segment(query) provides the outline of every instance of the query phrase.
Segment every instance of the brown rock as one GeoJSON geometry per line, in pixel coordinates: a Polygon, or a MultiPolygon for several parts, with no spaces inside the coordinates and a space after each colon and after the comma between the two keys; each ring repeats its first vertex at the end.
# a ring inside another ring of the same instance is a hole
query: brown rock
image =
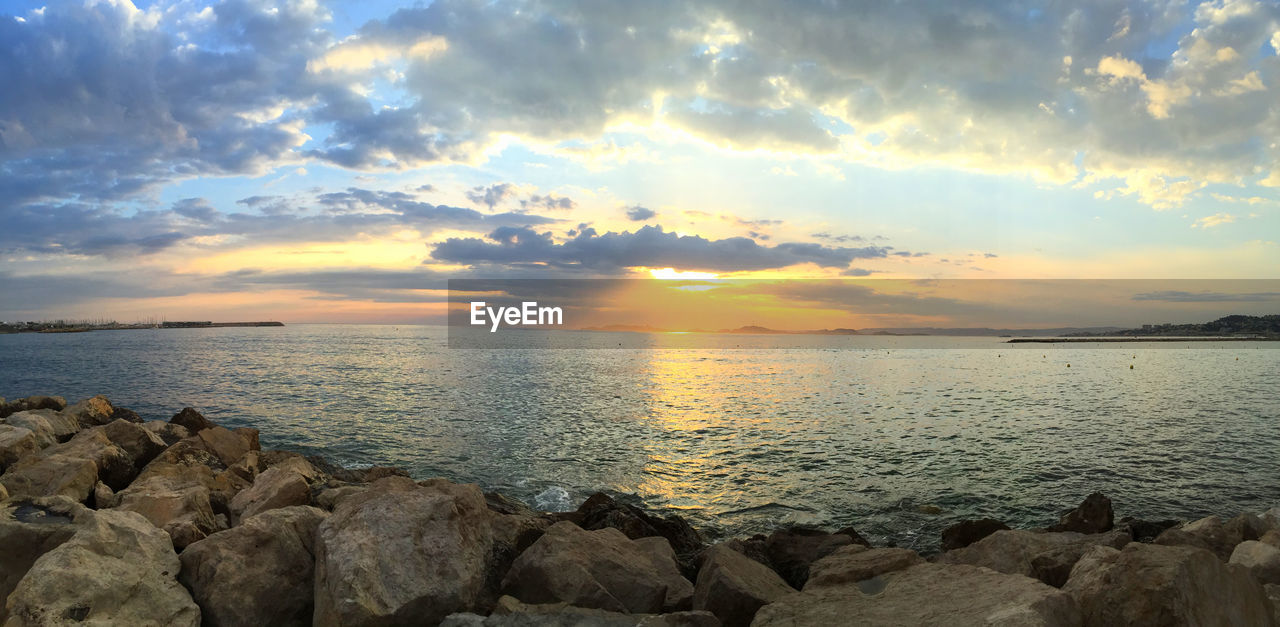
{"type": "Polygon", "coordinates": [[[106,425],[94,428],[101,430],[111,442],[123,450],[130,458],[135,469],[141,470],[165,449],[166,445],[159,436],[137,424],[123,420],[114,420],[106,425]]]}
{"type": "Polygon", "coordinates": [[[1090,547],[1098,545],[1120,548],[1132,541],[1128,531],[1118,530],[1103,534],[1086,535],[1072,532],[1034,532],[1022,530],[1007,530],[997,532],[967,547],[947,552],[937,557],[938,563],[963,564],[986,567],[1001,573],[1024,575],[1056,587],[1062,586],[1066,581],[1075,563],[1090,547]]]}
{"type": "Polygon", "coordinates": [[[217,426],[191,407],[186,407],[172,417],[169,422],[175,424],[182,426],[194,435],[205,429],[214,428],[212,427],[217,426]]]}
{"type": "Polygon", "coordinates": [[[515,559],[502,582],[502,591],[527,603],[545,603],[566,602],[576,606],[630,613],[656,613],[662,611],[668,587],[653,565],[654,560],[644,549],[613,527],[588,532],[570,522],[564,521],[550,526],[541,537],[515,559]]]}
{"type": "Polygon", "coordinates": [[[214,511],[211,489],[216,482],[213,473],[206,465],[186,466],[157,461],[150,464],[138,479],[118,494],[118,509],[137,513],[170,535],[174,547],[181,549],[227,527],[227,522],[214,511]]]}
{"type": "MultiPolygon", "coordinates": [[[[87,515],[88,509],[66,497],[41,498],[28,502],[8,502],[0,507],[0,599],[6,598],[39,557],[71,538],[75,530],[72,522],[87,515]]],[[[4,607],[0,604],[0,622],[6,618],[4,607]]]]}
{"type": "Polygon", "coordinates": [[[98,468],[92,460],[64,455],[48,455],[28,463],[24,460],[19,466],[8,469],[0,478],[11,498],[33,498],[47,496],[65,496],[76,502],[83,502],[91,492],[98,479],[98,468]]]}
{"type": "Polygon", "coordinates": [[[1280,584],[1280,548],[1258,541],[1245,541],[1235,547],[1228,563],[1241,566],[1249,570],[1260,583],[1267,584],[1280,584]]]}
{"type": "Polygon", "coordinates": [[[998,531],[1010,529],[1007,525],[1000,521],[993,519],[987,518],[983,519],[962,521],[948,527],[942,531],[942,538],[941,547],[943,552],[966,547],[998,531]]]}
{"type": "Polygon", "coordinates": [[[154,433],[164,442],[166,446],[171,446],[179,441],[189,437],[193,435],[182,425],[160,421],[150,421],[142,424],[144,428],[154,433]]]}
{"type": "Polygon", "coordinates": [[[1003,574],[975,566],[924,563],[853,584],[820,588],[786,596],[760,610],[752,625],[758,627],[833,625],[917,626],[922,625],[987,625],[1073,627],[1081,625],[1080,610],[1068,594],[1027,577],[1003,574]]]}
{"type": "Polygon", "coordinates": [[[655,536],[637,539],[633,541],[648,557],[650,562],[661,581],[666,585],[666,593],[662,608],[663,612],[691,610],[694,591],[693,584],[681,574],[675,552],[665,538],[655,536]]]}
{"type": "Polygon", "coordinates": [[[687,575],[695,570],[693,563],[697,555],[705,546],[700,534],[679,516],[658,516],[650,514],[637,507],[620,503],[602,493],[596,493],[587,499],[576,512],[560,515],[562,519],[570,520],[588,531],[609,528],[617,529],[629,538],[636,539],[643,537],[661,536],[668,540],[682,563],[682,569],[687,575]]]}
{"type": "Polygon", "coordinates": [[[132,423],[141,424],[145,421],[135,412],[129,409],[116,406],[118,407],[113,407],[112,420],[124,420],[132,423]]]}
{"type": "Polygon", "coordinates": [[[796,591],[771,569],[725,546],[717,545],[706,550],[696,584],[693,606],[695,610],[704,610],[712,613],[727,627],[749,626],[758,609],[796,591]]]}
{"type": "Polygon", "coordinates": [[[860,545],[850,545],[841,548],[813,564],[804,591],[811,591],[824,587],[848,585],[887,573],[905,569],[925,561],[915,551],[899,548],[887,548],[869,549],[860,545]]]}
{"type": "Polygon", "coordinates": [[[224,466],[229,467],[233,465],[238,461],[250,450],[249,443],[241,436],[225,428],[217,426],[200,430],[196,435],[205,449],[217,456],[224,466]]]}
{"type": "Polygon", "coordinates": [[[1189,546],[1208,550],[1224,562],[1228,560],[1235,546],[1243,540],[1237,536],[1231,536],[1220,518],[1216,516],[1210,516],[1165,531],[1154,540],[1154,544],[1169,546],[1189,546]]]}
{"type": "Polygon", "coordinates": [[[203,611],[203,624],[207,626],[311,625],[313,610],[314,537],[317,527],[327,514],[312,507],[289,507],[269,511],[246,519],[240,526],[213,535],[187,546],[180,556],[182,567],[179,580],[188,588],[203,611]]]}
{"type": "Polygon", "coordinates": [[[792,587],[798,589],[803,587],[809,576],[809,568],[812,563],[832,553],[841,547],[854,543],[850,536],[841,534],[831,534],[820,530],[801,527],[791,527],[786,529],[778,530],[766,537],[764,545],[769,564],[792,587]]]}
{"type": "MultiPolygon", "coordinates": [[[[32,410],[15,413],[9,416],[4,422],[11,427],[24,428],[32,432],[35,438],[37,447],[42,450],[68,438],[78,430],[78,425],[74,426],[61,440],[50,418],[62,416],[51,410],[32,410]]],[[[71,423],[69,419],[62,418],[64,423],[71,423]]],[[[0,425],[0,432],[4,429],[5,425],[0,425]]]]}
{"type": "Polygon", "coordinates": [[[314,625],[434,625],[451,613],[478,610],[485,594],[486,566],[493,539],[489,513],[480,490],[474,485],[449,485],[419,486],[409,479],[393,477],[376,481],[368,490],[344,499],[317,529],[314,625]]]}
{"type": "Polygon", "coordinates": [[[628,614],[597,609],[577,607],[565,603],[543,604],[527,604],[508,596],[503,596],[498,601],[492,613],[487,617],[474,614],[462,613],[450,615],[441,623],[441,627],[720,627],[720,622],[708,612],[685,611],[658,615],[644,614],[628,614]]]}
{"type": "Polygon", "coordinates": [[[95,486],[91,495],[90,506],[94,509],[106,509],[114,507],[118,504],[118,500],[113,490],[105,484],[99,481],[95,486]]]}
{"type": "Polygon", "coordinates": [[[255,451],[261,451],[259,434],[259,430],[255,428],[243,427],[233,431],[242,438],[250,450],[255,451]]]}
{"type": "Polygon", "coordinates": [[[1093,547],[1079,560],[1063,590],[1076,599],[1087,625],[1250,625],[1263,627],[1274,625],[1272,611],[1261,585],[1244,568],[1225,564],[1208,551],[1194,547],[1131,543],[1119,551],[1108,547],[1093,547]]]}
{"type": "Polygon", "coordinates": [[[1074,532],[1086,534],[1094,534],[1108,532],[1113,528],[1114,516],[1110,499],[1099,492],[1094,492],[1085,498],[1083,502],[1074,509],[1069,511],[1062,516],[1059,523],[1048,528],[1052,532],[1074,532]]]}
{"type": "Polygon", "coordinates": [[[23,457],[33,454],[40,449],[36,436],[30,429],[19,427],[8,424],[0,424],[0,473],[23,457]]]}
{"type": "Polygon", "coordinates": [[[239,492],[230,500],[230,510],[232,514],[232,525],[237,524],[240,520],[271,509],[309,504],[311,499],[311,491],[304,476],[288,467],[276,466],[266,470],[256,478],[250,487],[239,492]]]}
{"type": "Polygon", "coordinates": [[[108,399],[102,395],[98,395],[91,398],[83,400],[64,409],[62,413],[76,420],[82,429],[105,424],[112,421],[112,416],[114,409],[108,399]]]}

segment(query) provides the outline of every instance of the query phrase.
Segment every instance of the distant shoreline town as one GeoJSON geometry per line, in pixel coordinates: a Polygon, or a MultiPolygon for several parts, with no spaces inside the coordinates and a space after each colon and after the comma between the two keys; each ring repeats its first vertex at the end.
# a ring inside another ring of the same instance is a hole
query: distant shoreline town
{"type": "Polygon", "coordinates": [[[182,328],[256,327],[280,327],[285,325],[281,322],[273,321],[234,322],[184,321],[143,322],[128,324],[121,324],[114,321],[88,321],[57,320],[51,321],[0,323],[0,334],[25,333],[73,333],[106,330],[169,329],[182,328]]]}

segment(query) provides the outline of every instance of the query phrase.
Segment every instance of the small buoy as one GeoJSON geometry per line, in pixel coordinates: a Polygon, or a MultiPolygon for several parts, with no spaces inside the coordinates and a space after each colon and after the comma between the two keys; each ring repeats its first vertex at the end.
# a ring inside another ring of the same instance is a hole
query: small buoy
{"type": "Polygon", "coordinates": [[[1069,369],[1070,365],[1069,363],[1065,365],[1067,366],[1065,367],[1068,367],[1069,369]]]}
{"type": "Polygon", "coordinates": [[[1128,367],[1132,370],[1134,368],[1132,364],[1128,367]]]}

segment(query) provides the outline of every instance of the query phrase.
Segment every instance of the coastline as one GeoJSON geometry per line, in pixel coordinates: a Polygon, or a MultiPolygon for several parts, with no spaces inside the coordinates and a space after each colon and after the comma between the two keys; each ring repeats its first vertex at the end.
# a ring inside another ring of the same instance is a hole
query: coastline
{"type": "Polygon", "coordinates": [[[1050,625],[1158,622],[1161,617],[1231,613],[1243,624],[1272,624],[1280,596],[1280,510],[1187,522],[1115,519],[1109,499],[1096,493],[1044,529],[1016,530],[992,519],[961,522],[942,532],[943,553],[931,556],[896,547],[873,547],[853,528],[830,530],[794,527],[713,544],[680,516],[655,514],[596,493],[571,513],[537,512],[517,500],[443,479],[417,480],[397,468],[346,469],[319,458],[261,448],[256,428],[225,429],[188,407],[165,421],[148,421],[100,396],[69,405],[59,397],[30,397],[0,404],[0,544],[7,618],[21,624],[54,622],[54,618],[183,624],[513,624],[633,624],[730,625],[823,624],[838,617],[862,616],[868,622],[913,624],[912,617],[948,615],[962,623],[1001,611],[1050,625]],[[1153,570],[1171,573],[1167,580],[1138,575],[1153,570]]]}

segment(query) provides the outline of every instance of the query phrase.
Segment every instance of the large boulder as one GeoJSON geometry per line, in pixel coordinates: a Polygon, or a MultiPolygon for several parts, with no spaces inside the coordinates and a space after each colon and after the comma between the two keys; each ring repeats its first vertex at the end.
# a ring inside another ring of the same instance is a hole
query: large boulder
{"type": "Polygon", "coordinates": [[[81,428],[87,428],[107,424],[113,420],[114,408],[106,397],[102,395],[97,395],[65,408],[62,413],[78,422],[81,428]]]}
{"type": "Polygon", "coordinates": [[[1224,562],[1228,560],[1236,545],[1245,540],[1240,535],[1229,530],[1219,516],[1210,516],[1163,531],[1155,540],[1153,544],[1169,546],[1189,546],[1208,550],[1224,562]]]}
{"type": "Polygon", "coordinates": [[[798,589],[803,587],[809,576],[811,564],[842,547],[854,544],[853,536],[837,533],[830,533],[815,529],[795,526],[775,531],[765,538],[764,547],[768,560],[768,564],[792,587],[798,589]]]}
{"type": "Polygon", "coordinates": [[[1081,624],[1080,611],[1071,597],[1061,591],[1026,577],[999,573],[975,566],[924,563],[860,582],[791,594],[761,609],[752,623],[753,627],[773,627],[809,625],[874,625],[878,626],[959,625],[987,625],[1077,627],[1081,624]]]}
{"type": "Polygon", "coordinates": [[[982,566],[1002,573],[1028,576],[1059,588],[1066,582],[1076,561],[1091,547],[1098,545],[1119,548],[1131,542],[1131,537],[1126,530],[1117,530],[1107,533],[1087,535],[1073,532],[1035,532],[1023,530],[1008,530],[997,532],[967,547],[947,552],[939,556],[936,561],[940,563],[982,566]]]}
{"type": "Polygon", "coordinates": [[[1168,519],[1152,521],[1130,517],[1119,520],[1118,528],[1128,529],[1133,540],[1147,543],[1151,543],[1161,534],[1168,529],[1179,526],[1183,521],[1168,519]]]}
{"type": "Polygon", "coordinates": [[[48,625],[73,623],[147,625],[185,625],[194,627],[200,624],[200,611],[187,592],[175,579],[180,564],[168,536],[137,514],[112,510],[91,512],[85,521],[75,520],[76,532],[72,537],[38,558],[8,597],[7,608],[10,623],[21,625],[48,625]]]}
{"type": "Polygon", "coordinates": [[[53,425],[45,414],[57,414],[49,410],[41,410],[37,411],[25,411],[14,414],[0,423],[0,432],[4,431],[6,426],[26,429],[32,432],[39,450],[53,445],[61,441],[55,434],[53,425]]]}
{"type": "Polygon", "coordinates": [[[1273,607],[1273,616],[1275,624],[1280,625],[1280,585],[1276,584],[1268,584],[1264,586],[1266,594],[1273,607]]]}
{"type": "MultiPolygon", "coordinates": [[[[6,599],[38,558],[71,538],[75,532],[74,523],[90,515],[87,508],[65,497],[49,497],[25,501],[9,501],[0,508],[0,599],[6,599]]],[[[0,605],[0,623],[5,619],[6,611],[0,605]]]]}
{"type": "Polygon", "coordinates": [[[49,410],[57,412],[66,408],[66,401],[62,397],[52,396],[31,396],[7,402],[0,396],[0,419],[15,413],[34,410],[49,410]]]}
{"type": "Polygon", "coordinates": [[[146,421],[142,426],[146,429],[154,433],[164,442],[166,446],[170,446],[192,435],[187,428],[179,424],[161,421],[146,421]]]}
{"type": "Polygon", "coordinates": [[[170,418],[170,423],[182,426],[194,435],[205,429],[213,428],[216,424],[206,418],[196,410],[187,406],[170,418]]]}
{"type": "Polygon", "coordinates": [[[116,495],[118,509],[137,513],[170,535],[174,546],[181,549],[227,527],[225,517],[215,513],[212,489],[217,479],[209,468],[201,465],[189,466],[153,461],[132,485],[116,495]]]}
{"type": "Polygon", "coordinates": [[[81,503],[89,496],[98,479],[98,468],[94,461],[83,457],[53,454],[54,455],[28,456],[6,471],[0,478],[11,498],[33,498],[45,496],[65,496],[81,503]]]}
{"type": "Polygon", "coordinates": [[[1084,501],[1077,507],[1063,514],[1058,524],[1049,527],[1048,531],[1057,532],[1074,532],[1086,534],[1095,534],[1102,533],[1112,530],[1114,519],[1111,501],[1108,497],[1098,492],[1094,492],[1086,497],[1084,501]]]}
{"type": "Polygon", "coordinates": [[[570,522],[564,521],[553,525],[513,562],[502,583],[502,592],[528,603],[545,603],[566,602],[576,606],[631,613],[657,613],[663,610],[668,587],[654,566],[654,560],[647,551],[615,528],[587,531],[570,522]]]}
{"type": "Polygon", "coordinates": [[[276,509],[248,518],[239,526],[211,536],[187,546],[180,556],[182,567],[179,579],[190,591],[202,609],[204,626],[310,625],[313,613],[314,538],[317,527],[328,514],[315,508],[302,506],[276,509]]]}
{"type": "Polygon", "coordinates": [[[36,452],[41,448],[35,434],[29,429],[8,424],[0,424],[0,473],[21,459],[36,452]]]}
{"type": "Polygon", "coordinates": [[[129,457],[135,470],[141,470],[164,450],[167,446],[162,439],[152,432],[135,423],[121,419],[117,419],[105,425],[94,429],[99,430],[114,444],[124,451],[129,457]]]}
{"type": "Polygon", "coordinates": [[[617,529],[629,538],[634,539],[645,537],[660,536],[667,539],[676,553],[684,571],[689,575],[695,570],[693,561],[706,546],[699,533],[681,517],[675,515],[665,516],[654,515],[632,505],[619,503],[604,493],[596,493],[590,497],[574,512],[557,515],[563,519],[574,522],[587,531],[608,528],[617,529]]]}
{"type": "Polygon", "coordinates": [[[250,450],[250,442],[248,437],[219,426],[216,426],[199,431],[195,436],[200,442],[204,448],[216,456],[226,466],[231,466],[241,459],[250,450]]]}
{"type": "Polygon", "coordinates": [[[712,613],[727,627],[736,627],[750,625],[759,608],[795,592],[779,575],[769,568],[724,545],[715,545],[705,551],[696,583],[693,604],[694,610],[704,610],[712,613]]]}
{"type": "Polygon", "coordinates": [[[435,624],[451,613],[473,611],[481,606],[485,594],[486,564],[492,543],[491,519],[482,494],[476,486],[436,482],[423,487],[402,476],[380,479],[366,491],[343,500],[317,529],[314,625],[408,625],[435,624]]]}
{"type": "Polygon", "coordinates": [[[1243,567],[1224,564],[1209,551],[1194,547],[1131,543],[1121,550],[1105,547],[1093,547],[1079,560],[1063,590],[1071,595],[1081,607],[1087,625],[1247,625],[1265,627],[1274,625],[1272,611],[1262,586],[1243,567]]]}
{"type": "Polygon", "coordinates": [[[663,605],[664,612],[691,610],[694,591],[693,584],[682,575],[675,552],[668,541],[662,537],[645,537],[633,541],[649,558],[650,563],[667,589],[663,605]]]}
{"type": "Polygon", "coordinates": [[[810,575],[804,587],[804,591],[812,591],[819,588],[846,585],[923,563],[924,559],[912,550],[900,548],[883,548],[869,549],[860,545],[848,545],[814,563],[810,568],[810,575]]]}
{"type": "Polygon", "coordinates": [[[237,524],[240,520],[271,509],[310,504],[311,491],[305,477],[301,474],[287,467],[277,466],[268,469],[256,477],[251,486],[237,493],[230,503],[230,510],[232,514],[232,524],[237,524]]]}
{"type": "Polygon", "coordinates": [[[943,552],[966,547],[998,531],[1010,529],[1006,524],[998,520],[987,518],[986,519],[966,520],[952,525],[944,529],[941,534],[941,548],[943,552]]]}
{"type": "Polygon", "coordinates": [[[1241,566],[1249,570],[1257,580],[1264,584],[1280,584],[1280,548],[1258,541],[1244,541],[1235,547],[1228,563],[1241,566]]]}

